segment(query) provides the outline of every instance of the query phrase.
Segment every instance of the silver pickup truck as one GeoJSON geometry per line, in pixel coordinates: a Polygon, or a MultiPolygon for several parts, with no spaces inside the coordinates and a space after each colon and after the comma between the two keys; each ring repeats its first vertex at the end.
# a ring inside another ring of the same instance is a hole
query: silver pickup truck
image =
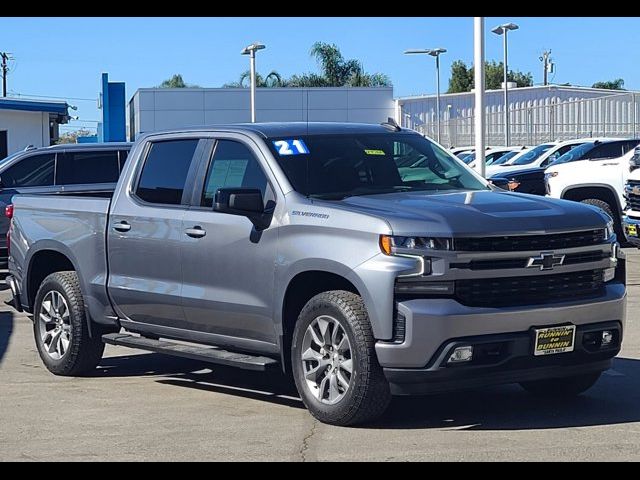
{"type": "Polygon", "coordinates": [[[321,421],[342,426],[372,421],[384,412],[392,396],[430,393],[502,383],[517,383],[538,395],[577,395],[592,386],[620,349],[625,321],[626,287],[625,261],[608,216],[596,207],[503,191],[490,184],[434,142],[391,122],[381,125],[322,123],[284,123],[219,126],[149,134],[136,141],[112,197],[19,195],[15,198],[10,230],[9,283],[16,307],[33,313],[35,341],[44,365],[56,375],[80,375],[99,365],[106,342],[252,370],[281,368],[292,375],[305,406],[321,421]]]}

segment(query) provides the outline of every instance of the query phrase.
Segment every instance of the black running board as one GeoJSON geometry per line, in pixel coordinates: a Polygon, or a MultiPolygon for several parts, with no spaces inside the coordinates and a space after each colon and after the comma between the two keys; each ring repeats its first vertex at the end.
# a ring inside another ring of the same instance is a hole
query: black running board
{"type": "Polygon", "coordinates": [[[255,371],[265,371],[279,365],[278,361],[271,358],[227,351],[215,347],[180,344],[164,340],[156,340],[124,333],[104,334],[101,339],[107,344],[140,349],[163,354],[187,358],[200,361],[255,371]]]}

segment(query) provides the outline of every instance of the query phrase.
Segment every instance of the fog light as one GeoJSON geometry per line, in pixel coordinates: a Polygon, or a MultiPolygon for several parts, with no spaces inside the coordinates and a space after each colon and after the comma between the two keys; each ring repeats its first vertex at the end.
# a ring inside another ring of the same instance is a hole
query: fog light
{"type": "Polygon", "coordinates": [[[605,283],[610,281],[614,279],[615,277],[615,268],[609,268],[604,270],[603,280],[605,283]]]}
{"type": "Polygon", "coordinates": [[[459,363],[471,361],[473,357],[473,346],[463,346],[461,347],[457,347],[452,353],[449,358],[448,363],[459,363]]]}
{"type": "Polygon", "coordinates": [[[614,338],[614,335],[612,331],[610,331],[604,330],[606,331],[602,331],[602,335],[601,344],[602,347],[610,346],[613,342],[614,338]]]}

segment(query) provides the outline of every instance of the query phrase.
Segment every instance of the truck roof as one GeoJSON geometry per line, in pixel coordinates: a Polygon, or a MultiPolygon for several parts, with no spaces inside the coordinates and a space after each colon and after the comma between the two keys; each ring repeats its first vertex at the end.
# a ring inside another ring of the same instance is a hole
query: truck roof
{"type": "MultiPolygon", "coordinates": [[[[295,136],[322,134],[363,134],[390,133],[389,127],[381,124],[337,122],[266,122],[264,123],[245,123],[198,126],[162,131],[148,132],[149,135],[173,132],[181,132],[226,131],[237,132],[239,131],[256,133],[266,138],[274,137],[295,136]]],[[[403,128],[403,132],[418,133],[403,128]]]]}

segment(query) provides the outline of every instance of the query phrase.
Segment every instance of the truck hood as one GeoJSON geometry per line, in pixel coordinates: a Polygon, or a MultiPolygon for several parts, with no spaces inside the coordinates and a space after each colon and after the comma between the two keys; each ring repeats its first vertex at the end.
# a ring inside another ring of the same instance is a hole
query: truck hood
{"type": "Polygon", "coordinates": [[[498,191],[477,191],[473,192],[457,192],[436,194],[421,192],[412,192],[350,197],[339,202],[343,208],[382,218],[387,221],[395,235],[424,235],[448,237],[480,236],[485,235],[543,234],[547,233],[602,228],[606,225],[608,217],[597,208],[579,203],[524,194],[498,191]]]}

